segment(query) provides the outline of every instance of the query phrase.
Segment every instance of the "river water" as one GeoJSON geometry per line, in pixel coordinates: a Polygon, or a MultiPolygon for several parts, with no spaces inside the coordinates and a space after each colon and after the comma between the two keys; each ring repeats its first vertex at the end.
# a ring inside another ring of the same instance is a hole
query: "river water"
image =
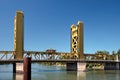
{"type": "MultiPolygon", "coordinates": [[[[31,76],[32,74],[31,79],[34,80],[120,80],[120,71],[102,71],[104,70],[98,71],[93,70],[95,71],[80,72],[72,71],[69,72],[64,69],[66,69],[63,65],[62,67],[60,66],[46,66],[38,64],[32,64],[32,72],[31,76]]],[[[0,80],[23,80],[23,75],[21,74],[13,74],[12,71],[12,66],[13,68],[12,64],[8,64],[10,65],[0,65],[0,80]]]]}

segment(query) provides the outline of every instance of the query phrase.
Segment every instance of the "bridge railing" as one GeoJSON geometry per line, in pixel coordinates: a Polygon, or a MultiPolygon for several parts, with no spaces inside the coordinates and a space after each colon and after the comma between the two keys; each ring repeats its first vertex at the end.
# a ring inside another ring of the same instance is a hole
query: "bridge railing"
{"type": "MultiPolygon", "coordinates": [[[[61,58],[63,54],[67,54],[65,53],[59,53],[51,54],[43,52],[29,51],[25,51],[23,55],[23,57],[31,57],[33,61],[34,60],[44,60],[55,59],[53,60],[57,59],[55,60],[61,59],[63,58],[61,58]]],[[[14,55],[15,57],[16,52],[12,51],[0,51],[0,60],[14,60],[14,55]]]]}
{"type": "Polygon", "coordinates": [[[58,54],[54,53],[56,54],[51,54],[43,52],[25,52],[24,55],[24,57],[31,57],[33,61],[34,60],[44,60],[49,59],[47,60],[52,59],[56,59],[57,60],[61,58],[61,54],[63,53],[56,53],[58,54]]]}
{"type": "Polygon", "coordinates": [[[13,60],[14,58],[14,53],[15,55],[14,51],[0,51],[0,60],[13,60]]]}
{"type": "MultiPolygon", "coordinates": [[[[33,61],[34,60],[53,60],[51,59],[56,60],[68,59],[72,59],[69,57],[70,53],[64,52],[60,52],[52,53],[54,54],[44,52],[30,51],[24,51],[23,57],[31,57],[33,61]]],[[[14,55],[17,54],[13,51],[0,51],[0,60],[14,60],[14,55]]],[[[85,60],[98,60],[94,54],[85,54],[85,60]]]]}

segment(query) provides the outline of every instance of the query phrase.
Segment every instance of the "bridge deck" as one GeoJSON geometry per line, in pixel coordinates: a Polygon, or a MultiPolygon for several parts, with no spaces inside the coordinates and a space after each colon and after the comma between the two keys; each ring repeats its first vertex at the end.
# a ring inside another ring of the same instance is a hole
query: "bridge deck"
{"type": "MultiPolygon", "coordinates": [[[[34,63],[47,62],[61,62],[65,63],[72,62],[80,62],[93,63],[120,63],[120,59],[119,61],[115,60],[117,61],[113,60],[81,60],[69,59],[66,59],[62,60],[33,60],[30,62],[34,63]]],[[[12,63],[23,62],[23,60],[0,60],[0,64],[5,64],[12,63]]]]}

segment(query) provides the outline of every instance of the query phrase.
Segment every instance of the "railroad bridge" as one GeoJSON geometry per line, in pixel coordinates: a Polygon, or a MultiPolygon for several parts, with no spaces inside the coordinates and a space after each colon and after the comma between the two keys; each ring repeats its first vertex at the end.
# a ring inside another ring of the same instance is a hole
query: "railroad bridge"
{"type": "Polygon", "coordinates": [[[85,57],[84,52],[83,31],[83,22],[80,21],[79,20],[77,25],[72,25],[71,28],[71,43],[70,41],[71,47],[71,52],[56,52],[55,50],[51,49],[49,49],[44,52],[28,51],[24,51],[24,14],[22,11],[18,11],[17,10],[16,15],[14,19],[14,51],[0,51],[0,55],[1,53],[2,55],[0,59],[2,60],[6,55],[6,58],[8,58],[8,53],[11,60],[12,59],[19,60],[24,59],[22,58],[27,56],[31,57],[35,57],[31,59],[59,59],[57,58],[62,59],[64,57],[68,57],[69,59],[73,58],[71,59],[83,59],[84,61],[85,57]]]}
{"type": "MultiPolygon", "coordinates": [[[[89,62],[96,63],[105,63],[105,69],[114,69],[112,68],[116,69],[120,69],[119,66],[120,66],[119,61],[105,61],[107,60],[101,61],[97,61],[91,60],[95,58],[94,54],[84,54],[84,29],[83,29],[84,27],[83,22],[80,21],[79,20],[77,25],[72,25],[71,28],[71,37],[70,41],[71,47],[71,51],[69,52],[56,52],[55,50],[51,49],[49,49],[43,52],[41,50],[40,52],[36,51],[24,51],[24,15],[22,11],[18,11],[17,10],[16,15],[14,19],[14,51],[0,51],[0,63],[4,62],[5,63],[11,63],[15,62],[15,67],[20,65],[16,65],[18,64],[16,63],[23,62],[23,58],[26,57],[31,57],[32,59],[31,63],[32,62],[66,62],[67,66],[67,69],[70,70],[82,70],[82,71],[86,70],[86,63],[91,63],[89,62]],[[111,67],[108,66],[113,66],[111,67]],[[114,62],[114,66],[113,64],[114,62]]],[[[22,64],[21,66],[23,66],[22,64]]]]}

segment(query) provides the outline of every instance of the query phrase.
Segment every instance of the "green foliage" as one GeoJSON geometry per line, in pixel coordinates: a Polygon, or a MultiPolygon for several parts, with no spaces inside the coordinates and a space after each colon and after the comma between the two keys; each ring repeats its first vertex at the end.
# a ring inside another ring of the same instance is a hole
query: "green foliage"
{"type": "Polygon", "coordinates": [[[116,60],[116,54],[118,54],[114,51],[112,51],[111,58],[111,60],[116,60]]]}
{"type": "Polygon", "coordinates": [[[118,55],[120,55],[120,48],[117,52],[118,55]]]}
{"type": "Polygon", "coordinates": [[[112,51],[112,55],[116,55],[116,52],[114,51],[112,51]]]}
{"type": "Polygon", "coordinates": [[[104,60],[109,59],[109,52],[105,50],[103,51],[98,51],[95,53],[96,59],[100,60],[104,60]]]}
{"type": "Polygon", "coordinates": [[[112,54],[109,54],[109,52],[105,50],[103,51],[97,51],[95,54],[97,60],[116,60],[116,56],[117,54],[120,60],[120,50],[119,48],[117,52],[113,51],[112,50],[112,54]]]}
{"type": "Polygon", "coordinates": [[[92,65],[94,64],[91,63],[87,64],[88,69],[89,68],[92,68],[94,66],[92,65]]]}

